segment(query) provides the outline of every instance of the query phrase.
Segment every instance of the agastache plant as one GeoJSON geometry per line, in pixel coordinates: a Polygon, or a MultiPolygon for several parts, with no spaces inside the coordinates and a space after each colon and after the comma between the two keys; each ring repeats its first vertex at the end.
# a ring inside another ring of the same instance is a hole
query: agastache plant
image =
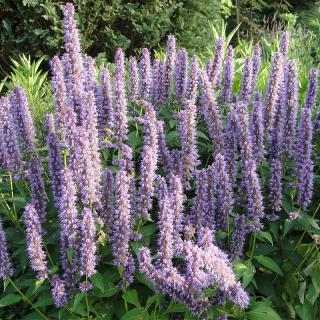
{"type": "Polygon", "coordinates": [[[3,229],[2,222],[0,222],[0,279],[5,280],[9,277],[13,275],[13,268],[11,262],[9,258],[9,254],[7,244],[5,233],[3,229]]]}

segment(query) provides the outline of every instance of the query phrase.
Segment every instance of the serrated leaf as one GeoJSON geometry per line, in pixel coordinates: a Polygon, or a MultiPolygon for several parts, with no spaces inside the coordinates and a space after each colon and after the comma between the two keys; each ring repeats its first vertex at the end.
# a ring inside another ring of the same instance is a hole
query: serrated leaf
{"type": "Polygon", "coordinates": [[[254,257],[261,265],[274,272],[281,276],[283,276],[283,272],[282,271],[275,261],[269,257],[260,255],[261,256],[256,256],[254,257]]]}
{"type": "Polygon", "coordinates": [[[273,245],[273,241],[272,236],[269,232],[261,231],[256,235],[259,237],[265,239],[273,245]]]}
{"type": "Polygon", "coordinates": [[[85,294],[83,293],[80,293],[76,294],[76,295],[73,302],[72,310],[75,311],[82,300],[84,298],[85,294]]]}
{"type": "Polygon", "coordinates": [[[104,292],[104,280],[101,274],[99,273],[97,273],[95,274],[90,277],[90,279],[96,288],[97,288],[102,292],[104,292]]]}
{"type": "Polygon", "coordinates": [[[19,295],[15,294],[7,294],[7,295],[0,299],[0,308],[17,303],[22,299],[19,295]]]}
{"type": "Polygon", "coordinates": [[[320,267],[319,263],[316,263],[313,268],[311,274],[311,279],[316,291],[317,291],[318,295],[320,292],[320,267]]]}
{"type": "Polygon", "coordinates": [[[124,292],[122,296],[123,300],[127,301],[128,303],[132,304],[137,307],[140,308],[141,306],[140,304],[138,295],[136,290],[134,289],[132,290],[131,290],[124,292]]]}
{"type": "Polygon", "coordinates": [[[157,225],[154,223],[150,224],[148,224],[142,227],[141,227],[139,232],[144,236],[142,237],[147,237],[153,234],[157,229],[157,225]]]}

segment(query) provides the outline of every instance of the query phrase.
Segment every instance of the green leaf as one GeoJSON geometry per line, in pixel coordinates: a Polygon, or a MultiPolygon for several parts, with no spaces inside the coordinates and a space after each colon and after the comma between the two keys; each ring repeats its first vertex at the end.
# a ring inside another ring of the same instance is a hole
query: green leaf
{"type": "Polygon", "coordinates": [[[256,256],[254,257],[261,265],[274,272],[281,276],[283,276],[283,272],[282,271],[275,261],[269,257],[260,255],[261,256],[256,256]]]}
{"type": "Polygon", "coordinates": [[[139,298],[136,290],[134,289],[132,290],[126,291],[122,296],[123,300],[124,300],[129,303],[134,305],[139,308],[141,308],[140,301],[139,303],[139,298]]]}
{"type": "Polygon", "coordinates": [[[184,305],[182,304],[178,304],[172,300],[171,300],[170,304],[163,314],[164,315],[172,313],[180,312],[184,312],[186,309],[184,305]]]}
{"type": "Polygon", "coordinates": [[[1,299],[0,300],[0,308],[17,303],[17,302],[21,301],[21,297],[19,295],[15,294],[8,294],[1,299]]]}
{"type": "Polygon", "coordinates": [[[73,249],[72,248],[68,248],[67,251],[67,256],[69,263],[72,263],[73,253],[73,249]]]}
{"type": "Polygon", "coordinates": [[[269,232],[261,231],[256,235],[260,238],[266,239],[268,241],[273,245],[273,241],[272,236],[269,232]]]}
{"type": "Polygon", "coordinates": [[[312,270],[311,275],[311,279],[316,291],[317,291],[318,295],[320,292],[320,266],[318,262],[317,264],[315,264],[312,270]]]}
{"type": "Polygon", "coordinates": [[[90,277],[90,279],[96,288],[97,288],[102,292],[104,292],[104,279],[103,279],[101,274],[99,273],[98,273],[94,274],[94,275],[90,277]]]}
{"type": "Polygon", "coordinates": [[[150,319],[150,317],[146,309],[142,308],[136,308],[129,311],[122,316],[120,320],[146,320],[150,319]]]}
{"type": "Polygon", "coordinates": [[[157,227],[158,226],[154,223],[146,225],[142,227],[141,227],[139,232],[144,236],[142,237],[147,237],[151,235],[156,231],[157,227]]]}
{"type": "Polygon", "coordinates": [[[306,289],[306,282],[304,281],[301,283],[300,284],[299,289],[297,293],[301,304],[305,303],[304,302],[305,293],[306,289]]]}
{"type": "Polygon", "coordinates": [[[252,305],[251,310],[248,312],[246,314],[248,320],[281,320],[280,316],[279,316],[275,310],[270,307],[267,303],[263,302],[257,302],[253,304],[252,305]]]}
{"type": "Polygon", "coordinates": [[[149,309],[150,306],[155,303],[159,303],[163,297],[161,294],[155,294],[157,295],[153,295],[149,297],[148,298],[146,304],[146,309],[149,309]]]}
{"type": "Polygon", "coordinates": [[[111,287],[113,288],[108,288],[104,290],[104,292],[94,294],[98,297],[110,297],[114,295],[119,292],[119,288],[115,287],[111,287]]]}
{"type": "Polygon", "coordinates": [[[202,138],[208,141],[209,141],[211,140],[207,137],[208,136],[203,133],[204,132],[198,131],[196,131],[196,135],[198,138],[202,138]]]}
{"type": "Polygon", "coordinates": [[[80,293],[76,294],[76,295],[73,302],[72,310],[75,311],[82,300],[84,298],[85,294],[83,293],[80,293]]]}
{"type": "Polygon", "coordinates": [[[135,278],[141,283],[148,287],[149,289],[154,290],[152,282],[141,273],[139,272],[135,272],[134,275],[135,278]]]}

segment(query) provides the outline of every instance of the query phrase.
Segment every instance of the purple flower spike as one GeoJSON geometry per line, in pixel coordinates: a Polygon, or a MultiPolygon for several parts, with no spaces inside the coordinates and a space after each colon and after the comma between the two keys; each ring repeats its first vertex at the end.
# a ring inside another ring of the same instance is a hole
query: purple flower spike
{"type": "Polygon", "coordinates": [[[176,99],[177,103],[183,103],[185,99],[186,95],[188,80],[188,53],[186,49],[183,48],[178,51],[176,60],[175,75],[175,89],[176,99]]]}
{"type": "Polygon", "coordinates": [[[211,64],[209,63],[207,72],[209,80],[213,88],[217,87],[220,83],[221,79],[221,75],[222,63],[224,56],[224,44],[225,42],[224,38],[218,38],[216,42],[215,54],[214,59],[211,64]]]}
{"type": "Polygon", "coordinates": [[[311,108],[312,110],[314,106],[317,98],[318,84],[318,71],[316,68],[312,68],[310,72],[310,77],[309,81],[307,94],[305,103],[304,107],[311,108]]]}
{"type": "Polygon", "coordinates": [[[35,152],[36,148],[36,139],[35,130],[30,112],[26,95],[23,89],[19,87],[15,87],[12,92],[10,98],[10,108],[13,115],[13,119],[16,130],[20,144],[23,148],[25,152],[30,153],[35,152]]]}
{"type": "Polygon", "coordinates": [[[281,53],[274,53],[272,59],[272,65],[269,80],[268,86],[266,92],[265,102],[264,119],[264,126],[266,134],[264,139],[268,140],[269,136],[269,132],[273,126],[276,104],[279,98],[279,92],[283,79],[283,59],[281,53]]]}
{"type": "Polygon", "coordinates": [[[125,86],[125,69],[124,54],[121,49],[117,49],[115,57],[115,68],[114,91],[114,136],[117,143],[121,143],[127,139],[128,124],[127,113],[127,104],[125,86]]]}
{"type": "Polygon", "coordinates": [[[156,59],[156,60],[153,61],[152,68],[152,84],[151,89],[152,101],[155,103],[157,103],[159,99],[159,95],[161,84],[162,72],[162,68],[161,61],[160,61],[156,59]]]}
{"type": "Polygon", "coordinates": [[[311,159],[312,155],[312,124],[311,120],[312,110],[309,108],[304,108],[302,109],[298,136],[298,140],[296,148],[296,169],[298,193],[298,204],[305,210],[311,202],[313,191],[313,163],[311,159]]]}
{"type": "Polygon", "coordinates": [[[15,173],[23,170],[23,166],[24,164],[22,160],[22,156],[20,150],[12,116],[9,107],[9,103],[8,98],[2,97],[0,100],[0,130],[3,148],[3,165],[4,169],[15,173]]]}
{"type": "Polygon", "coordinates": [[[238,142],[237,123],[237,119],[235,110],[231,110],[228,115],[225,136],[225,146],[224,151],[227,164],[228,172],[228,174],[230,178],[231,184],[234,186],[236,178],[238,164],[237,166],[238,152],[238,142]]]}
{"type": "Polygon", "coordinates": [[[157,124],[158,145],[159,151],[159,163],[161,163],[167,172],[169,171],[171,166],[170,159],[170,152],[166,143],[165,135],[164,130],[164,122],[162,121],[158,121],[157,124]]]}
{"type": "Polygon", "coordinates": [[[212,181],[210,182],[214,184],[214,188],[216,195],[216,203],[215,222],[216,228],[222,230],[227,231],[228,225],[227,226],[229,216],[232,212],[233,208],[233,197],[232,188],[229,177],[227,172],[227,168],[224,156],[221,154],[216,154],[215,161],[213,167],[212,181]]]}
{"type": "Polygon", "coordinates": [[[65,286],[64,282],[61,280],[59,276],[55,275],[54,275],[51,280],[51,292],[54,303],[57,308],[60,308],[67,304],[67,299],[66,295],[65,286]]]}
{"type": "Polygon", "coordinates": [[[234,77],[234,51],[232,46],[229,46],[227,50],[227,51],[224,70],[224,79],[222,91],[221,96],[221,101],[224,102],[229,102],[231,99],[232,90],[234,77]]]}
{"type": "Polygon", "coordinates": [[[88,91],[97,92],[97,83],[96,76],[97,78],[95,67],[95,61],[93,57],[88,56],[86,60],[85,69],[85,89],[86,93],[88,91]]]}
{"type": "Polygon", "coordinates": [[[47,137],[48,155],[49,171],[51,178],[51,183],[54,200],[56,205],[58,205],[62,194],[61,187],[61,177],[64,166],[62,159],[61,146],[56,136],[54,124],[54,118],[52,114],[48,114],[46,120],[46,124],[48,132],[47,137]]]}
{"type": "Polygon", "coordinates": [[[210,138],[212,139],[214,146],[214,152],[217,153],[222,152],[223,148],[223,136],[222,125],[215,98],[213,91],[210,86],[208,78],[205,72],[202,72],[201,77],[201,81],[204,104],[204,117],[208,127],[210,138]]]}
{"type": "Polygon", "coordinates": [[[58,208],[60,228],[61,254],[62,266],[64,273],[64,278],[69,287],[74,284],[75,278],[78,268],[78,233],[79,225],[78,214],[76,206],[76,192],[74,183],[72,179],[71,171],[67,168],[65,168],[62,173],[62,194],[58,208]],[[72,251],[72,256],[70,260],[68,257],[68,251],[72,251]]]}
{"type": "Polygon", "coordinates": [[[27,249],[28,255],[30,260],[31,268],[36,272],[38,280],[42,280],[48,277],[48,271],[46,259],[46,255],[43,249],[42,230],[39,217],[37,212],[35,208],[31,203],[25,207],[25,209],[23,218],[26,229],[27,249]]]}
{"type": "Polygon", "coordinates": [[[236,260],[242,259],[245,242],[246,231],[245,224],[245,216],[243,215],[236,215],[234,222],[234,230],[231,241],[230,256],[233,261],[238,261],[236,260]]]}
{"type": "Polygon", "coordinates": [[[81,248],[80,252],[81,254],[80,259],[81,267],[80,271],[81,275],[86,275],[84,276],[89,277],[96,272],[96,250],[95,237],[96,231],[93,217],[92,210],[85,208],[82,213],[81,230],[81,248]]]}
{"type": "Polygon", "coordinates": [[[151,95],[150,97],[151,91],[151,80],[152,82],[151,73],[151,72],[150,52],[147,48],[143,48],[142,53],[140,64],[140,74],[141,82],[140,95],[141,99],[148,101],[150,101],[151,95]]]}
{"type": "Polygon", "coordinates": [[[285,118],[286,120],[284,124],[284,136],[283,145],[285,154],[289,157],[292,157],[294,153],[294,145],[296,133],[296,127],[298,107],[298,76],[297,67],[296,63],[292,60],[290,60],[287,65],[287,72],[286,105],[286,114],[285,118]]]}
{"type": "Polygon", "coordinates": [[[198,158],[198,153],[196,145],[196,106],[191,101],[187,100],[186,103],[185,110],[181,111],[178,116],[180,121],[179,122],[178,130],[180,135],[181,149],[181,153],[180,155],[181,159],[183,182],[184,185],[187,189],[190,188],[189,181],[194,175],[196,168],[199,163],[198,158]]]}
{"type": "Polygon", "coordinates": [[[200,71],[197,57],[193,55],[192,60],[191,67],[188,85],[187,94],[187,99],[194,102],[195,104],[197,96],[199,79],[200,71]]]}
{"type": "Polygon", "coordinates": [[[290,36],[289,32],[284,32],[281,38],[280,46],[279,50],[280,52],[284,57],[285,58],[288,54],[290,47],[290,36]]]}
{"type": "Polygon", "coordinates": [[[50,62],[52,77],[51,81],[53,92],[54,97],[55,113],[58,131],[64,136],[66,135],[67,116],[66,112],[67,104],[67,98],[66,87],[63,66],[61,61],[58,56],[54,56],[50,62]]]}
{"type": "Polygon", "coordinates": [[[256,93],[254,98],[252,116],[251,114],[250,129],[251,139],[252,141],[253,153],[256,163],[259,164],[263,160],[265,155],[264,138],[264,130],[262,102],[262,97],[261,93],[256,93]]]}
{"type": "Polygon", "coordinates": [[[2,224],[2,222],[0,222],[0,279],[5,280],[9,277],[13,275],[13,268],[9,258],[9,254],[5,235],[2,224]]]}
{"type": "Polygon", "coordinates": [[[250,99],[252,90],[252,78],[253,74],[252,61],[250,57],[246,57],[246,58],[243,70],[242,86],[240,95],[242,100],[246,101],[250,99]]]}
{"type": "Polygon", "coordinates": [[[252,63],[252,89],[253,91],[256,86],[256,84],[257,82],[260,69],[262,56],[262,51],[261,47],[259,43],[257,43],[254,47],[252,63]]]}
{"type": "Polygon", "coordinates": [[[172,203],[168,191],[166,183],[164,179],[160,177],[158,181],[158,192],[159,214],[159,230],[158,249],[157,253],[158,257],[158,267],[162,269],[167,269],[172,266],[173,250],[173,241],[174,219],[172,207],[172,203]]]}
{"type": "Polygon", "coordinates": [[[108,170],[103,171],[102,180],[102,205],[100,210],[99,210],[105,229],[109,233],[110,230],[112,226],[112,219],[114,204],[114,177],[112,171],[108,170]]]}
{"type": "Polygon", "coordinates": [[[103,69],[101,73],[101,91],[102,100],[100,109],[98,109],[98,128],[101,139],[107,134],[111,134],[111,131],[114,126],[114,120],[113,99],[113,95],[111,83],[110,76],[108,69],[103,69]]]}
{"type": "Polygon", "coordinates": [[[176,40],[174,36],[170,35],[168,36],[165,66],[163,77],[161,97],[161,102],[164,102],[163,103],[167,101],[170,95],[170,91],[171,83],[173,77],[175,64],[176,54],[176,40]]]}
{"type": "Polygon", "coordinates": [[[68,80],[69,94],[71,94],[70,100],[68,101],[70,108],[73,101],[73,106],[74,110],[77,114],[78,118],[77,119],[80,124],[82,119],[85,118],[85,110],[82,99],[83,98],[84,88],[85,75],[80,46],[79,33],[76,25],[76,21],[74,15],[74,7],[72,3],[67,3],[64,7],[64,39],[66,52],[69,57],[69,63],[68,80]]]}
{"type": "MultiPolygon", "coordinates": [[[[271,208],[275,211],[279,211],[281,210],[282,198],[282,164],[281,159],[277,158],[271,160],[270,169],[271,173],[270,184],[270,192],[269,196],[271,208]]],[[[271,220],[275,220],[276,216],[272,215],[271,217],[267,217],[271,220]]]]}
{"type": "Polygon", "coordinates": [[[137,61],[134,57],[130,57],[129,61],[129,65],[130,85],[130,98],[131,102],[134,102],[138,100],[139,94],[139,74],[138,70],[137,61]]]}
{"type": "Polygon", "coordinates": [[[39,158],[34,157],[29,160],[28,177],[30,183],[31,195],[32,201],[39,216],[40,222],[44,223],[46,219],[46,203],[47,205],[45,187],[43,178],[42,177],[43,169],[39,158]]]}
{"type": "Polygon", "coordinates": [[[126,171],[120,167],[120,171],[117,173],[116,180],[116,198],[113,221],[113,234],[111,238],[112,247],[113,251],[115,265],[123,269],[125,276],[124,283],[129,284],[133,281],[132,274],[134,270],[134,261],[132,255],[130,251],[129,242],[132,231],[131,230],[132,221],[131,212],[131,207],[129,190],[130,186],[130,181],[126,171]]]}

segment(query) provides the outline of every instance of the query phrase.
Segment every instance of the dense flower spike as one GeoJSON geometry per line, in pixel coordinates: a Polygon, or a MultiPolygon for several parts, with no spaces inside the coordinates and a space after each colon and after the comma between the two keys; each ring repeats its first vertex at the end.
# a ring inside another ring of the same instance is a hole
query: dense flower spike
{"type": "Polygon", "coordinates": [[[84,86],[85,76],[80,46],[79,33],[77,29],[76,22],[74,15],[74,7],[72,3],[67,3],[64,8],[64,40],[66,52],[69,57],[68,84],[69,90],[68,103],[70,107],[73,106],[74,110],[77,114],[77,122],[81,124],[81,120],[85,118],[85,110],[83,110],[84,105],[82,100],[84,91],[84,86]]]}
{"type": "Polygon", "coordinates": [[[124,271],[124,278],[123,280],[125,284],[129,284],[133,281],[132,275],[134,268],[134,261],[132,256],[130,252],[129,242],[131,234],[131,227],[132,223],[130,199],[129,189],[130,187],[130,181],[127,173],[124,169],[120,168],[120,170],[117,174],[116,179],[116,193],[114,213],[113,220],[113,233],[111,239],[115,265],[123,269],[124,271]]]}
{"type": "Polygon", "coordinates": [[[51,289],[52,297],[54,301],[56,307],[59,308],[63,307],[67,302],[67,300],[65,286],[64,282],[61,280],[59,276],[55,275],[54,274],[51,280],[51,289]]]}
{"type": "Polygon", "coordinates": [[[200,72],[198,60],[196,56],[193,56],[191,66],[189,79],[188,83],[187,94],[187,99],[194,102],[195,103],[197,97],[198,87],[200,72]]]}
{"type": "Polygon", "coordinates": [[[144,122],[144,149],[142,154],[141,167],[141,178],[139,191],[140,199],[140,204],[139,208],[141,217],[143,219],[147,219],[150,217],[148,212],[152,206],[152,198],[154,190],[153,184],[156,177],[156,172],[158,159],[157,126],[156,114],[152,105],[146,102],[141,103],[146,107],[146,110],[144,122]]]}
{"type": "Polygon", "coordinates": [[[76,191],[71,172],[68,168],[65,168],[62,173],[62,194],[58,208],[60,227],[61,254],[62,266],[64,273],[64,278],[68,286],[72,286],[75,280],[75,276],[78,268],[78,258],[79,260],[78,247],[79,225],[78,214],[76,206],[76,191]],[[72,258],[68,260],[68,252],[72,251],[72,258]]]}
{"type": "Polygon", "coordinates": [[[108,233],[111,229],[112,225],[112,219],[114,203],[114,177],[112,171],[108,170],[105,170],[102,175],[102,199],[101,203],[102,205],[100,209],[99,208],[99,213],[104,225],[105,231],[106,229],[108,233]]]}
{"type": "Polygon", "coordinates": [[[179,120],[178,130],[180,135],[181,151],[180,155],[181,159],[182,173],[183,183],[186,188],[189,188],[189,181],[193,176],[197,166],[199,164],[198,157],[198,153],[196,145],[196,108],[195,104],[191,101],[187,100],[185,105],[185,110],[181,111],[178,116],[179,120]]]}
{"type": "Polygon", "coordinates": [[[263,218],[264,214],[263,199],[261,191],[260,182],[257,173],[256,163],[253,157],[252,149],[252,145],[249,131],[248,114],[247,109],[245,104],[239,103],[237,107],[238,117],[238,129],[241,154],[242,176],[243,177],[242,184],[245,190],[246,205],[248,213],[249,218],[251,219],[251,223],[250,227],[254,230],[260,230],[262,227],[260,220],[263,218]]]}
{"type": "Polygon", "coordinates": [[[26,95],[23,89],[19,87],[15,87],[12,92],[10,98],[10,107],[13,117],[12,117],[14,122],[16,131],[20,144],[25,152],[30,153],[35,152],[36,148],[36,137],[35,130],[32,119],[28,104],[26,95]]]}
{"type": "Polygon", "coordinates": [[[312,155],[312,124],[311,120],[312,110],[309,108],[303,108],[302,110],[299,129],[297,146],[296,147],[296,166],[298,194],[298,203],[303,209],[307,208],[311,201],[313,192],[313,163],[311,159],[312,155]]]}
{"type": "Polygon", "coordinates": [[[48,156],[49,171],[51,178],[51,183],[52,191],[56,206],[58,205],[62,194],[61,187],[62,187],[61,180],[62,171],[64,167],[61,151],[61,145],[57,138],[55,130],[54,122],[54,118],[52,114],[49,114],[46,119],[46,124],[48,132],[47,136],[48,156]]]}
{"type": "Polygon", "coordinates": [[[216,44],[214,60],[210,61],[209,60],[207,74],[208,74],[208,78],[213,88],[217,87],[219,84],[221,80],[221,75],[222,63],[224,56],[224,42],[225,42],[224,38],[218,38],[216,42],[216,44]]]}
{"type": "Polygon", "coordinates": [[[227,164],[228,172],[232,185],[236,184],[235,183],[237,172],[238,145],[237,121],[236,111],[235,110],[231,110],[228,115],[225,136],[225,144],[224,151],[227,164]]]}
{"type": "Polygon", "coordinates": [[[257,43],[254,47],[252,62],[252,88],[253,90],[256,86],[260,69],[262,56],[261,47],[259,43],[257,43]]]}
{"type": "Polygon", "coordinates": [[[223,136],[222,125],[218,109],[213,91],[210,86],[208,78],[205,72],[201,72],[201,79],[202,91],[204,103],[204,117],[208,127],[210,138],[212,139],[214,146],[214,152],[217,153],[222,152],[223,148],[223,136]]]}
{"type": "Polygon", "coordinates": [[[177,103],[181,103],[185,101],[184,100],[186,96],[188,80],[188,53],[186,49],[182,48],[177,53],[176,63],[175,70],[175,89],[176,99],[177,103]]]}
{"type": "Polygon", "coordinates": [[[141,99],[148,101],[150,101],[151,96],[151,84],[152,78],[151,69],[150,54],[149,49],[145,48],[142,50],[142,54],[140,64],[140,76],[141,80],[140,95],[141,99]]]}
{"type": "Polygon", "coordinates": [[[232,235],[230,252],[230,256],[233,261],[236,261],[242,258],[244,249],[246,232],[245,221],[245,216],[243,215],[238,215],[238,213],[235,217],[234,224],[234,231],[232,235]]]}
{"type": "Polygon", "coordinates": [[[61,61],[58,56],[54,56],[50,63],[52,76],[51,81],[53,91],[54,99],[55,113],[57,128],[63,136],[66,134],[66,113],[67,103],[66,88],[64,74],[63,66],[61,61]]]}
{"type": "Polygon", "coordinates": [[[47,200],[44,181],[42,176],[43,172],[43,169],[39,158],[34,157],[29,160],[28,177],[30,184],[32,199],[33,204],[36,210],[39,215],[40,223],[44,223],[46,219],[46,208],[47,200]]]}
{"type": "Polygon", "coordinates": [[[277,101],[279,96],[279,92],[283,77],[283,59],[281,53],[274,53],[272,59],[272,65],[265,99],[264,122],[264,126],[266,134],[264,139],[268,139],[269,135],[269,132],[273,125],[275,109],[277,101]]]}
{"type": "Polygon", "coordinates": [[[114,91],[114,136],[117,143],[122,142],[127,139],[128,122],[127,115],[127,104],[125,88],[125,67],[124,54],[121,49],[117,49],[115,57],[115,68],[114,91]]]}
{"type": "Polygon", "coordinates": [[[233,207],[233,199],[232,188],[229,177],[227,172],[227,168],[224,156],[221,154],[216,154],[215,161],[213,167],[212,179],[211,183],[215,184],[214,185],[214,190],[216,194],[216,201],[215,208],[216,206],[215,219],[215,224],[217,229],[227,231],[228,217],[232,213],[233,207]]]}
{"type": "Polygon", "coordinates": [[[3,228],[1,220],[0,222],[0,279],[1,279],[5,281],[8,277],[13,275],[13,270],[12,265],[9,258],[8,248],[7,246],[6,237],[3,228]]]}
{"type": "Polygon", "coordinates": [[[97,83],[96,76],[97,78],[95,67],[95,59],[89,56],[86,58],[85,69],[85,91],[92,91],[96,93],[97,91],[97,83]]]}
{"type": "Polygon", "coordinates": [[[129,62],[129,66],[130,86],[130,100],[133,102],[137,101],[139,96],[139,74],[138,70],[137,61],[134,57],[130,57],[129,62]]]}
{"type": "Polygon", "coordinates": [[[312,109],[316,101],[318,89],[318,71],[316,68],[312,68],[310,72],[310,77],[309,81],[307,94],[304,107],[310,108],[312,109]]]}
{"type": "Polygon", "coordinates": [[[152,83],[151,90],[152,102],[153,102],[157,103],[159,99],[159,94],[161,86],[162,70],[162,65],[160,60],[155,59],[152,64],[152,83]]]}
{"type": "Polygon", "coordinates": [[[34,205],[30,204],[25,207],[24,216],[23,214],[24,223],[26,228],[27,250],[30,261],[31,267],[36,273],[39,280],[42,280],[48,277],[48,271],[46,259],[46,255],[43,249],[42,230],[39,217],[34,205]]]}
{"type": "Polygon", "coordinates": [[[88,278],[96,272],[96,251],[95,236],[96,230],[94,222],[92,210],[85,208],[82,213],[81,230],[81,239],[80,260],[81,266],[80,273],[88,278]]]}
{"type": "Polygon", "coordinates": [[[164,122],[162,121],[157,121],[157,134],[158,138],[159,158],[159,163],[161,163],[167,172],[168,171],[169,171],[171,166],[170,157],[170,152],[166,143],[165,135],[164,130],[164,122]]]}
{"type": "Polygon", "coordinates": [[[98,124],[99,134],[102,139],[106,134],[110,134],[112,129],[114,125],[114,120],[113,99],[113,95],[110,76],[108,69],[103,69],[101,73],[101,104],[98,110],[98,124]]]}
{"type": "Polygon", "coordinates": [[[298,79],[297,68],[296,63],[292,60],[290,60],[287,65],[287,77],[286,100],[286,113],[285,118],[283,143],[285,155],[292,158],[294,152],[293,148],[295,140],[296,130],[296,121],[298,109],[298,79]]]}
{"type": "Polygon", "coordinates": [[[233,84],[234,76],[234,51],[232,46],[229,46],[227,50],[226,59],[225,58],[224,76],[223,89],[222,87],[221,100],[223,102],[229,102],[231,98],[233,84]]]}
{"type": "MultiPolygon", "coordinates": [[[[282,198],[282,163],[278,156],[277,158],[271,160],[270,168],[271,174],[270,182],[269,184],[270,192],[269,196],[271,208],[275,211],[279,211],[281,210],[282,198]]],[[[272,220],[276,219],[276,217],[274,214],[268,218],[272,220]]]]}
{"type": "Polygon", "coordinates": [[[249,100],[251,96],[253,82],[252,84],[253,76],[253,74],[252,61],[250,57],[246,57],[246,58],[243,70],[243,74],[241,91],[240,96],[242,100],[249,100]]]}
{"type": "Polygon", "coordinates": [[[285,57],[287,56],[290,48],[290,36],[289,32],[284,32],[281,38],[279,52],[285,57]]]}
{"type": "Polygon", "coordinates": [[[250,127],[251,141],[252,139],[253,154],[255,159],[258,165],[262,160],[263,160],[265,155],[264,138],[263,112],[262,105],[263,107],[262,100],[262,96],[260,93],[256,93],[254,98],[253,109],[251,116],[250,127]]]}
{"type": "Polygon", "coordinates": [[[175,63],[176,55],[176,40],[174,36],[169,34],[167,44],[166,58],[165,65],[162,82],[161,95],[161,102],[166,102],[170,95],[171,83],[174,72],[175,63]]]}
{"type": "Polygon", "coordinates": [[[23,169],[23,164],[22,157],[19,146],[18,141],[14,127],[14,123],[12,117],[9,107],[9,103],[8,98],[2,97],[0,100],[0,134],[2,141],[4,155],[3,153],[3,162],[2,166],[5,170],[9,170],[13,173],[17,173],[23,169]]]}

